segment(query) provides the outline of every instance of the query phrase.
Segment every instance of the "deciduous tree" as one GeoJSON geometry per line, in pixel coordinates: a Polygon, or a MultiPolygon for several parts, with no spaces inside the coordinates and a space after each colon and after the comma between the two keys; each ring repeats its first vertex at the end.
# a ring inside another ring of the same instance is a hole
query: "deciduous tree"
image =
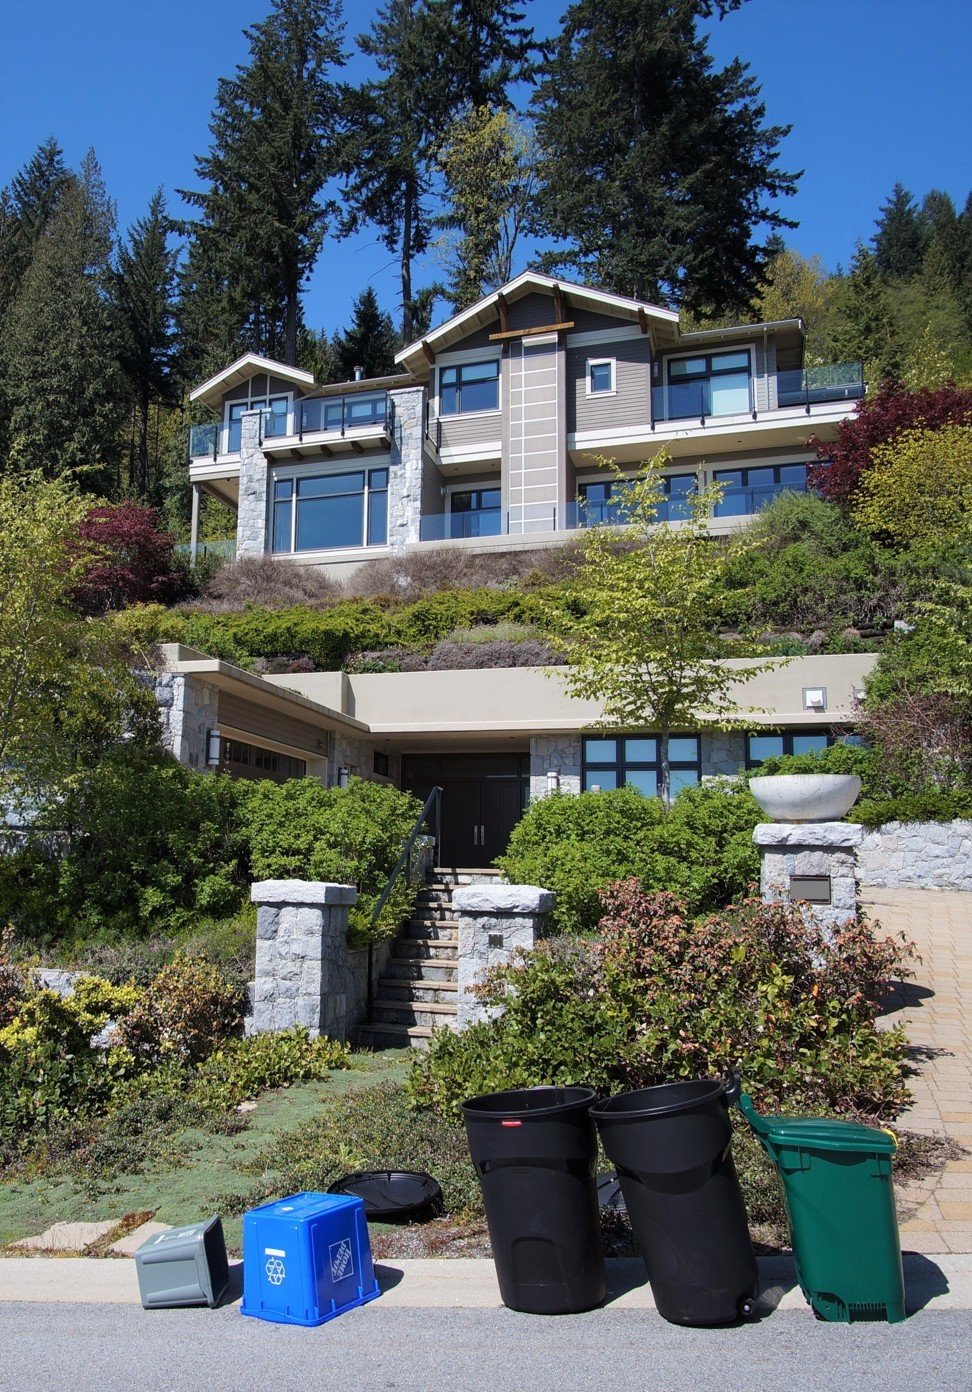
{"type": "Polygon", "coordinates": [[[857,524],[872,535],[900,548],[954,542],[972,544],[972,425],[949,424],[937,430],[919,429],[906,431],[872,450],[868,467],[861,476],[854,513],[857,524]]]}

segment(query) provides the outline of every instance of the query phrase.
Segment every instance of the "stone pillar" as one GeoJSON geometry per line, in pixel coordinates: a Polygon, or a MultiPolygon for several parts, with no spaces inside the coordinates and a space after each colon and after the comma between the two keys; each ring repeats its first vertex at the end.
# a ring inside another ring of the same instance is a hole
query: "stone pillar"
{"type": "Polygon", "coordinates": [[[556,791],[578,795],[581,790],[581,739],[577,735],[565,733],[556,735],[542,735],[532,737],[530,743],[530,798],[531,802],[543,797],[553,790],[550,774],[556,774],[556,791]]]}
{"type": "Polygon", "coordinates": [[[491,1013],[474,998],[473,991],[485,969],[509,962],[518,949],[530,950],[545,933],[555,898],[554,892],[534,886],[483,884],[460,886],[452,894],[452,907],[458,922],[457,1028],[488,1018],[491,1013]]]}
{"type": "Polygon", "coordinates": [[[164,672],[155,677],[155,695],[159,710],[163,746],[181,763],[198,771],[208,771],[208,734],[218,727],[218,690],[196,677],[164,672]]]}
{"type": "Polygon", "coordinates": [[[393,428],[389,462],[388,543],[393,551],[402,552],[407,543],[420,541],[420,518],[422,509],[424,387],[415,387],[391,391],[389,395],[393,412],[393,428]]]}
{"type": "Polygon", "coordinates": [[[752,836],[760,851],[761,869],[761,896],[764,902],[803,901],[812,918],[835,929],[854,918],[857,912],[856,851],[863,834],[862,826],[844,822],[795,823],[779,822],[758,824],[752,836]]]}
{"type": "Polygon", "coordinates": [[[353,886],[297,880],[267,880],[251,885],[251,900],[258,905],[256,973],[252,994],[253,1013],[248,1032],[255,1033],[287,1029],[301,1024],[315,1037],[322,1034],[345,1040],[358,1021],[357,998],[347,940],[349,908],[356,902],[357,892],[353,886]]]}
{"type": "Polygon", "coordinates": [[[261,446],[261,412],[257,410],[243,414],[241,428],[240,473],[237,530],[237,559],[246,556],[263,556],[267,550],[267,521],[268,463],[261,446]]]}

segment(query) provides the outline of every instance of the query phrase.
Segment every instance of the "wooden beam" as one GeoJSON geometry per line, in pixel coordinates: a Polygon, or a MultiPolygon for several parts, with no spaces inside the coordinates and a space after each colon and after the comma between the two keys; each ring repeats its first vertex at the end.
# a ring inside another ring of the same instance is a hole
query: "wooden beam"
{"type": "Polygon", "coordinates": [[[638,312],[638,322],[640,330],[644,335],[649,333],[649,327],[646,313],[643,307],[639,307],[638,312]]]}
{"type": "Polygon", "coordinates": [[[557,321],[562,323],[567,320],[567,315],[569,311],[566,298],[560,284],[555,284],[553,291],[555,310],[557,321]]]}
{"type": "Polygon", "coordinates": [[[500,330],[505,333],[508,332],[509,327],[508,322],[508,303],[503,293],[498,291],[497,296],[497,302],[499,313],[500,330]]]}
{"type": "Polygon", "coordinates": [[[363,447],[360,442],[356,441],[351,441],[351,447],[354,452],[358,455],[363,454],[363,447]]]}
{"type": "Polygon", "coordinates": [[[289,452],[290,456],[295,459],[299,459],[304,458],[302,454],[299,450],[295,449],[291,449],[289,452]]]}
{"type": "Polygon", "coordinates": [[[426,359],[430,365],[434,365],[435,361],[435,353],[429,346],[427,342],[423,339],[420,345],[426,359]]]}
{"type": "Polygon", "coordinates": [[[574,321],[563,321],[558,323],[490,334],[489,341],[504,341],[572,329],[574,325],[574,321]]]}
{"type": "Polygon", "coordinates": [[[333,458],[333,452],[330,447],[324,444],[320,444],[320,450],[325,458],[333,458]]]}

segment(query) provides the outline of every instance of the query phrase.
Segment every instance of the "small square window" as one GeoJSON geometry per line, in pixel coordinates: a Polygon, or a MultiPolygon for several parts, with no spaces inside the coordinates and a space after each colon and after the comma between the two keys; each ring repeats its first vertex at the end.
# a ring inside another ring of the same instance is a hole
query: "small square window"
{"type": "Polygon", "coordinates": [[[614,374],[615,364],[613,358],[603,360],[592,360],[588,362],[588,391],[590,395],[602,393],[609,393],[614,391],[614,374]]]}

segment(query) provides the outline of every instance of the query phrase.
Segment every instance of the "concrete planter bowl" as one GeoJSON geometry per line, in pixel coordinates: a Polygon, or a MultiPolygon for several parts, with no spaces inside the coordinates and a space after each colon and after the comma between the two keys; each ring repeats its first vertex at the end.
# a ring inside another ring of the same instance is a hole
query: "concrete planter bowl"
{"type": "Polygon", "coordinates": [[[841,820],[850,809],[861,792],[861,780],[857,775],[809,774],[796,774],[755,777],[750,780],[749,788],[761,808],[773,822],[797,823],[841,820]]]}

